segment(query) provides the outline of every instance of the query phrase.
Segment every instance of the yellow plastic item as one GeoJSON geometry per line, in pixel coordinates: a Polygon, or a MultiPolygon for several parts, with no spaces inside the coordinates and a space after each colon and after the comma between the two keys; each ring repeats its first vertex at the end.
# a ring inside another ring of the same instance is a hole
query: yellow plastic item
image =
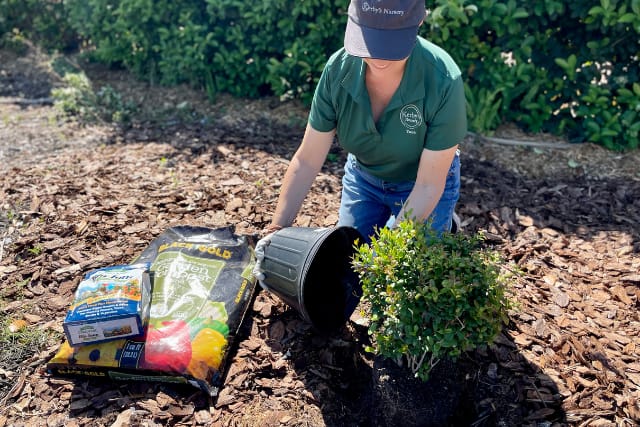
{"type": "Polygon", "coordinates": [[[204,328],[192,339],[192,356],[187,370],[189,374],[197,378],[202,379],[207,378],[208,370],[217,370],[222,360],[227,341],[223,335],[219,332],[210,328],[204,328]]]}

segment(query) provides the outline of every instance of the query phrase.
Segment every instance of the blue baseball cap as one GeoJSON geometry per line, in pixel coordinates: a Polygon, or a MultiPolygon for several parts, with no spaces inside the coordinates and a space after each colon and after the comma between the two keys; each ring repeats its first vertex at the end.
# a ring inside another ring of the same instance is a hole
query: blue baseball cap
{"type": "Polygon", "coordinates": [[[400,60],[409,56],[416,42],[419,27],[426,15],[426,10],[424,0],[351,0],[348,10],[348,17],[344,41],[345,50],[351,55],[359,57],[392,60],[400,60]]]}

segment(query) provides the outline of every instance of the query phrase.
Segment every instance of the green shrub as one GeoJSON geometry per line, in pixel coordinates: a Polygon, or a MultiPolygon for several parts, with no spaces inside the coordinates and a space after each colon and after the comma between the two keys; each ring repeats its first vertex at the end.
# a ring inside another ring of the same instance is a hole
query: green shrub
{"type": "Polygon", "coordinates": [[[75,116],[86,122],[98,121],[120,124],[127,124],[137,108],[133,103],[124,101],[119,93],[109,86],[104,86],[95,92],[90,81],[84,73],[66,73],[63,78],[65,86],[53,89],[52,94],[54,101],[54,106],[62,116],[70,117],[75,116]]]}
{"type": "Polygon", "coordinates": [[[97,60],[111,64],[124,66],[149,81],[170,85],[182,83],[205,89],[211,99],[219,92],[253,98],[272,94],[310,100],[315,83],[329,55],[341,45],[343,34],[334,30],[339,26],[344,26],[345,5],[340,0],[307,0],[293,2],[289,0],[265,0],[257,3],[238,0],[196,0],[175,3],[162,0],[133,0],[129,1],[97,0],[67,0],[72,23],[79,33],[95,45],[93,55],[97,60]]]}
{"type": "Polygon", "coordinates": [[[335,29],[345,26],[346,18],[346,3],[340,0],[306,0],[302,1],[280,0],[266,0],[256,3],[239,0],[207,0],[210,25],[219,44],[212,58],[212,65],[215,72],[216,89],[238,95],[254,97],[273,94],[283,97],[294,97],[309,102],[323,66],[330,54],[342,45],[343,33],[335,29]]]}
{"type": "Polygon", "coordinates": [[[96,104],[96,98],[89,80],[84,73],[68,73],[63,78],[65,85],[64,87],[56,88],[52,90],[52,96],[54,99],[54,105],[62,115],[76,115],[86,117],[90,115],[93,108],[96,104]]]}
{"type": "Polygon", "coordinates": [[[601,0],[597,2],[565,2],[561,0],[546,0],[532,3],[519,0],[436,0],[421,34],[447,49],[462,68],[468,96],[469,123],[473,131],[488,133],[504,122],[516,122],[527,132],[545,131],[565,136],[573,141],[592,141],[614,150],[631,149],[639,147],[640,115],[640,90],[637,86],[640,76],[640,0],[601,0]]]}
{"type": "Polygon", "coordinates": [[[52,50],[70,50],[77,47],[78,39],[69,22],[66,9],[63,1],[47,0],[0,0],[0,46],[5,43],[10,43],[10,48],[15,40],[15,35],[19,34],[23,37],[37,43],[44,48],[52,50]]]}
{"type": "MultiPolygon", "coordinates": [[[[460,65],[465,82],[471,130],[489,134],[502,123],[515,122],[526,132],[551,132],[574,141],[591,141],[615,150],[633,149],[640,145],[640,0],[601,0],[594,2],[499,0],[435,0],[420,34],[446,49],[460,65]]],[[[235,0],[191,0],[176,2],[165,0],[0,0],[0,41],[20,51],[25,41],[36,39],[52,48],[63,49],[74,45],[78,31],[93,58],[108,64],[125,67],[150,82],[171,85],[183,83],[205,90],[211,100],[220,91],[243,97],[274,95],[284,98],[299,98],[308,104],[327,57],[342,45],[348,2],[341,0],[265,0],[258,2],[235,0]]]]}
{"type": "Polygon", "coordinates": [[[507,296],[507,276],[502,273],[500,257],[497,253],[482,247],[480,235],[473,236],[445,233],[439,237],[424,223],[405,220],[395,229],[381,228],[370,245],[361,245],[354,256],[353,265],[362,282],[364,307],[369,306],[371,323],[369,329],[374,345],[370,350],[380,355],[397,360],[404,358],[415,376],[427,380],[432,367],[443,357],[454,358],[478,346],[491,343],[506,320],[510,302],[507,296]]]}
{"type": "Polygon", "coordinates": [[[0,47],[7,49],[13,52],[18,55],[24,55],[28,52],[29,48],[29,42],[25,35],[17,28],[15,28],[11,31],[0,35],[0,47]]]}

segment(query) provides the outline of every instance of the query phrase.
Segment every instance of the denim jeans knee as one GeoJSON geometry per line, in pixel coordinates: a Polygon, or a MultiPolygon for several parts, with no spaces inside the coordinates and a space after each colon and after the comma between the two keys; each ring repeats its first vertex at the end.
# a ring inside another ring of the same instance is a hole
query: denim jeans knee
{"type": "MultiPolygon", "coordinates": [[[[367,244],[377,228],[391,225],[414,186],[415,182],[405,182],[395,183],[387,182],[369,174],[360,168],[354,156],[349,155],[345,167],[345,173],[343,177],[343,186],[338,225],[355,227],[367,240],[367,244]]],[[[449,169],[443,194],[427,221],[431,221],[431,227],[438,233],[450,230],[455,206],[459,198],[460,182],[460,165],[459,156],[457,153],[449,169]]]]}
{"type": "Polygon", "coordinates": [[[431,222],[431,226],[436,232],[440,233],[451,230],[453,214],[460,195],[460,163],[459,156],[457,153],[448,172],[448,174],[443,193],[438,203],[429,218],[431,222]]]}

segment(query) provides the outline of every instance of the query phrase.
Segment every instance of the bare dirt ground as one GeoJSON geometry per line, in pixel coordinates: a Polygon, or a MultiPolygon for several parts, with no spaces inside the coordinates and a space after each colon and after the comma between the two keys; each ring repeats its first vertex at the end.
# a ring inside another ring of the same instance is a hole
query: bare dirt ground
{"type": "MultiPolygon", "coordinates": [[[[286,165],[301,137],[307,111],[299,105],[270,99],[247,101],[220,96],[214,104],[188,88],[159,88],[140,82],[124,72],[81,64],[96,89],[108,85],[140,106],[140,112],[127,128],[103,124],[84,125],[59,119],[46,97],[63,82],[50,66],[52,59],[33,51],[23,57],[0,50],[0,314],[7,324],[19,320],[50,337],[29,352],[19,354],[7,343],[0,358],[0,426],[350,426],[441,425],[480,426],[636,426],[640,421],[640,320],[637,312],[640,298],[640,153],[613,153],[591,144],[566,145],[554,138],[524,135],[506,126],[495,135],[511,142],[498,144],[469,136],[462,146],[463,189],[459,209],[465,232],[485,231],[491,243],[524,273],[511,285],[518,305],[494,345],[465,354],[459,361],[441,363],[427,384],[413,382],[399,369],[363,351],[368,342],[366,327],[351,319],[335,336],[318,336],[285,304],[263,291],[257,293],[232,351],[224,385],[214,400],[194,388],[162,383],[117,383],[85,378],[51,377],[44,367],[62,341],[62,318],[84,271],[131,260],[155,237],[172,225],[234,226],[239,234],[256,234],[270,218],[286,165]],[[435,403],[449,419],[438,418],[435,403]],[[522,145],[541,140],[547,145],[522,145]]],[[[297,226],[331,226],[336,222],[343,154],[337,148],[305,201],[297,226]]]]}

